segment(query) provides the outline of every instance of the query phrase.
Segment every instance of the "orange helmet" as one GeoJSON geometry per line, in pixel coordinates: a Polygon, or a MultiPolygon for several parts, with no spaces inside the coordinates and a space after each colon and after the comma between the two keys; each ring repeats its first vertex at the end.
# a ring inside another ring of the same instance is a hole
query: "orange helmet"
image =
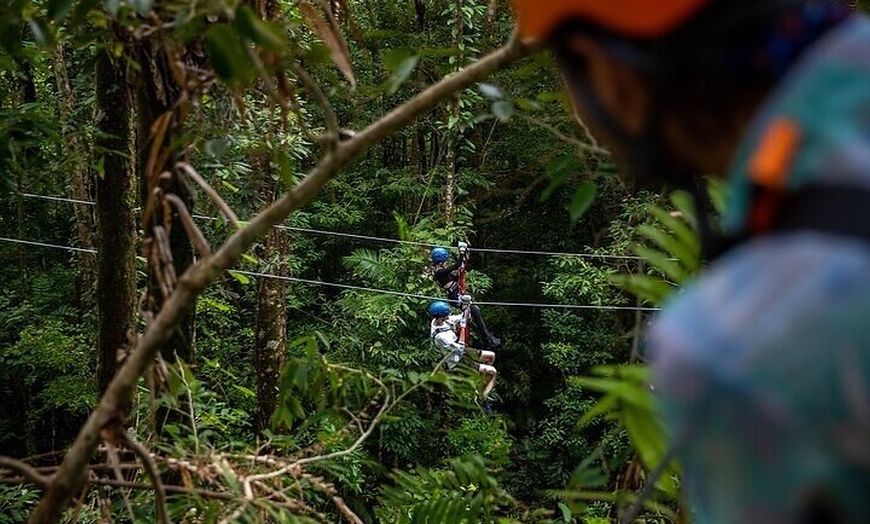
{"type": "Polygon", "coordinates": [[[587,20],[594,24],[626,36],[648,38],[664,35],[675,28],[713,0],[512,0],[518,23],[518,30],[521,38],[529,40],[543,40],[563,22],[573,18],[587,20]]]}

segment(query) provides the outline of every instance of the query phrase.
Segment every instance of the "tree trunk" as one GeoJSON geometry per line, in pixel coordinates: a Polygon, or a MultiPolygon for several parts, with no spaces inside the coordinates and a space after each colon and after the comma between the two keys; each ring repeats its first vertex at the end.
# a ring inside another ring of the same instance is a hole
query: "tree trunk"
{"type": "MultiPolygon", "coordinates": [[[[88,151],[79,134],[75,130],[72,113],[75,99],[70,83],[64,53],[63,45],[59,44],[55,51],[54,70],[59,97],[59,114],[71,169],[70,182],[70,195],[74,200],[91,201],[91,173],[87,164],[88,151]]],[[[81,310],[89,310],[93,304],[96,269],[96,258],[88,255],[83,255],[76,258],[76,285],[80,292],[77,296],[81,310]]],[[[86,249],[94,249],[93,229],[94,225],[93,208],[84,204],[73,204],[77,246],[86,249]]]]}
{"type": "MultiPolygon", "coordinates": [[[[258,297],[256,315],[256,340],[255,344],[257,376],[258,408],[257,427],[261,430],[268,428],[271,416],[275,410],[280,372],[285,363],[286,347],[286,281],[272,278],[260,278],[258,282],[258,297]]],[[[273,228],[266,236],[263,246],[263,258],[273,262],[270,266],[272,273],[278,276],[288,276],[289,271],[288,254],[289,241],[285,232],[273,228]]]]}
{"type": "MultiPolygon", "coordinates": [[[[257,428],[263,430],[269,427],[270,419],[276,407],[279,375],[285,363],[286,347],[286,297],[287,281],[278,279],[261,277],[258,281],[258,289],[255,328],[255,345],[258,403],[257,428]]],[[[289,246],[288,233],[273,228],[266,234],[259,257],[267,263],[271,273],[277,276],[289,276],[289,246]]],[[[266,204],[271,203],[278,194],[278,188],[270,176],[268,159],[263,152],[251,159],[258,178],[258,193],[266,199],[266,204]]]]}
{"type": "Polygon", "coordinates": [[[96,184],[96,197],[98,268],[97,284],[98,332],[98,344],[100,359],[99,378],[100,392],[104,391],[118,368],[118,351],[128,345],[129,337],[135,330],[135,278],[135,235],[136,227],[133,206],[135,199],[135,181],[132,173],[130,129],[131,103],[124,60],[114,60],[106,51],[100,53],[96,66],[96,102],[99,114],[97,124],[99,131],[95,148],[102,156],[103,174],[96,184]]]}
{"type": "MultiPolygon", "coordinates": [[[[457,92],[448,103],[448,122],[452,122],[452,126],[448,126],[446,141],[445,220],[448,225],[452,225],[454,217],[456,192],[456,177],[458,170],[458,150],[461,130],[459,121],[460,113],[460,96],[457,92]]],[[[463,40],[464,26],[464,20],[462,10],[464,0],[455,0],[455,22],[454,47],[458,49],[463,40]]],[[[461,69],[464,60],[461,53],[457,56],[456,66],[457,70],[461,69]]]]}

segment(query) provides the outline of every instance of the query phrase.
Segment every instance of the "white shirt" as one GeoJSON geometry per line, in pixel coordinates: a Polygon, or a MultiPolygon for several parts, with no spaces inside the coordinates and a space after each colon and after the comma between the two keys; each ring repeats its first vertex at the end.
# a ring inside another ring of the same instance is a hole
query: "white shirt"
{"type": "Polygon", "coordinates": [[[437,347],[448,351],[463,350],[463,346],[459,343],[458,336],[456,329],[461,319],[461,314],[449,316],[441,325],[436,325],[436,319],[432,320],[430,326],[430,336],[437,347]]]}

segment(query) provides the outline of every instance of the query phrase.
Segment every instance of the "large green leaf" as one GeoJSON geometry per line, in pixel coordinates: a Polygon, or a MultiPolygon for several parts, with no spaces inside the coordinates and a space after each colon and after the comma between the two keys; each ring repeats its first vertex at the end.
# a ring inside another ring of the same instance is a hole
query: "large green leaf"
{"type": "Polygon", "coordinates": [[[586,181],[581,184],[575,192],[569,207],[569,214],[572,222],[577,222],[588,210],[594,202],[597,196],[598,189],[596,184],[590,181],[586,181]]]}
{"type": "Polygon", "coordinates": [[[247,84],[254,77],[255,67],[247,44],[241,40],[234,27],[228,24],[218,24],[211,27],[206,34],[206,43],[213,68],[219,77],[235,87],[247,84]]]}

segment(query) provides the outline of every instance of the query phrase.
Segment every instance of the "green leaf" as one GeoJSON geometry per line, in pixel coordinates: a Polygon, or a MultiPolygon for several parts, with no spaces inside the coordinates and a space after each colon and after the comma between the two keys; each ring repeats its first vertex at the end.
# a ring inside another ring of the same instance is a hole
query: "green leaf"
{"type": "Polygon", "coordinates": [[[676,237],[691,251],[700,255],[700,241],[698,236],[688,225],[685,221],[673,216],[663,209],[657,206],[650,206],[648,210],[661,224],[675,234],[676,237]]]}
{"type": "Polygon", "coordinates": [[[573,521],[573,514],[566,504],[559,502],[557,506],[558,506],[562,514],[563,521],[567,523],[573,521]]]}
{"type": "Polygon", "coordinates": [[[394,94],[399,88],[409,77],[415,69],[419,61],[419,57],[412,50],[403,48],[396,48],[386,52],[384,58],[384,65],[386,69],[392,73],[386,84],[386,91],[390,94],[394,94]]]}
{"type": "Polygon", "coordinates": [[[690,194],[684,191],[674,191],[670,196],[670,200],[676,209],[681,212],[684,218],[693,228],[697,229],[698,224],[694,200],[690,194]]]}
{"type": "Polygon", "coordinates": [[[503,93],[500,88],[494,85],[486,83],[479,83],[478,87],[480,91],[485,97],[495,101],[502,100],[504,97],[503,93]]]}
{"type": "Polygon", "coordinates": [[[595,200],[597,195],[597,185],[590,181],[586,181],[576,190],[569,207],[569,213],[572,222],[577,222],[588,210],[595,200]]]}
{"type": "Polygon", "coordinates": [[[634,251],[639,256],[640,256],[653,267],[662,273],[674,283],[680,283],[687,279],[689,274],[677,261],[669,258],[661,252],[654,249],[641,246],[637,246],[634,251]]]}
{"type": "Polygon", "coordinates": [[[548,199],[557,188],[562,186],[567,180],[581,169],[580,161],[577,157],[571,154],[566,154],[555,158],[550,161],[545,168],[545,174],[550,179],[550,183],[542,192],[540,199],[542,202],[548,199]]]}
{"type": "Polygon", "coordinates": [[[492,111],[498,120],[504,123],[509,121],[512,117],[515,111],[515,108],[513,102],[509,100],[498,100],[492,104],[492,111]]]}
{"type": "Polygon", "coordinates": [[[256,393],[252,390],[243,386],[235,384],[234,383],[233,387],[249,398],[256,398],[256,393]]]}
{"type": "Polygon", "coordinates": [[[228,273],[232,276],[243,285],[247,285],[251,283],[251,279],[245,275],[236,271],[228,270],[228,273]]]}
{"type": "Polygon", "coordinates": [[[668,254],[672,257],[677,259],[687,268],[691,270],[696,269],[699,265],[697,253],[681,242],[674,236],[654,227],[647,225],[642,225],[637,228],[638,233],[652,241],[668,254]]]}
{"type": "Polygon", "coordinates": [[[47,46],[52,46],[55,42],[55,37],[52,29],[44,19],[30,19],[28,22],[35,39],[40,45],[47,46]]]}
{"type": "Polygon", "coordinates": [[[612,412],[618,405],[618,399],[614,396],[608,396],[603,398],[599,401],[583,414],[576,424],[576,428],[580,429],[586,426],[601,415],[608,414],[612,412]]]}
{"type": "Polygon", "coordinates": [[[206,44],[213,67],[218,76],[229,83],[234,85],[245,84],[252,78],[255,69],[246,44],[240,39],[238,34],[231,25],[220,24],[212,27],[206,32],[206,44]]]}
{"type": "Polygon", "coordinates": [[[646,301],[655,305],[661,305],[677,288],[657,277],[646,275],[614,275],[609,277],[610,281],[632,294],[646,301]]]}
{"type": "Polygon", "coordinates": [[[516,105],[520,108],[524,110],[531,111],[536,111],[541,109],[541,104],[537,101],[525,98],[515,98],[514,101],[516,105]]]}
{"type": "Polygon", "coordinates": [[[244,5],[240,5],[236,10],[235,25],[240,34],[247,38],[250,41],[266,49],[277,52],[283,51],[286,45],[282,32],[274,26],[261,20],[250,8],[244,5]]]}
{"type": "Polygon", "coordinates": [[[331,51],[325,44],[318,42],[314,42],[306,53],[306,61],[311,64],[316,65],[323,65],[331,62],[331,51]]]}
{"type": "Polygon", "coordinates": [[[49,0],[47,4],[47,15],[49,19],[58,20],[65,16],[74,2],[74,0],[49,0]]]}

